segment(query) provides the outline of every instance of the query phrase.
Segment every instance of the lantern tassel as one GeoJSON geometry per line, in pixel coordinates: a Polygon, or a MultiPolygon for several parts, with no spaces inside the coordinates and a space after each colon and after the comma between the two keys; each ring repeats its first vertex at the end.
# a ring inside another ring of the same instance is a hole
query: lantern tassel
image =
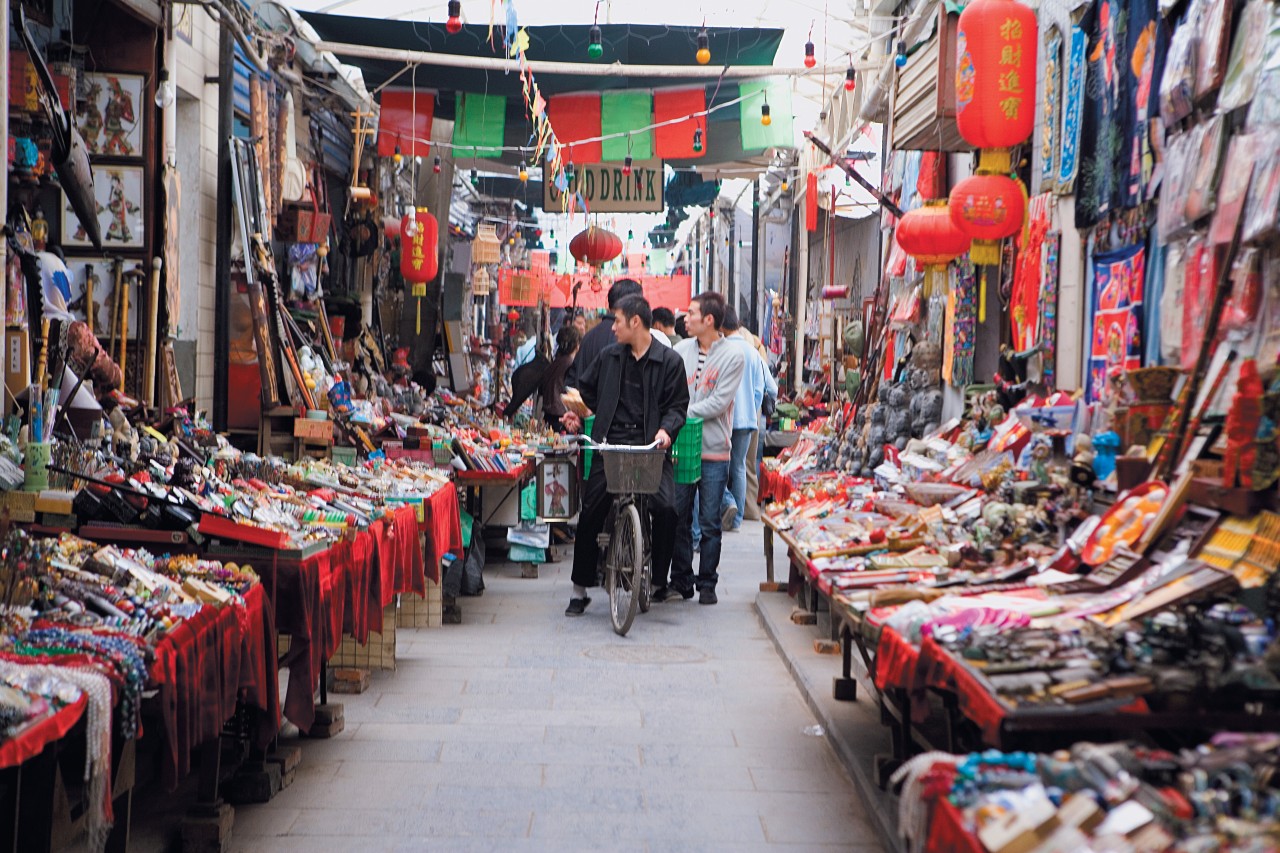
{"type": "Polygon", "coordinates": [[[986,268],[984,265],[980,274],[979,281],[979,302],[978,321],[980,325],[986,323],[987,307],[987,275],[986,268]]]}

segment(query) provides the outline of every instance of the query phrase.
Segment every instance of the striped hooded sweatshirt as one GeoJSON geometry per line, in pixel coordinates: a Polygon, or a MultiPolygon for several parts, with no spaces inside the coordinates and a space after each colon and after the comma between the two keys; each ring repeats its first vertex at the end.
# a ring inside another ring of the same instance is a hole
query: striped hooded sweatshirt
{"type": "Polygon", "coordinates": [[[745,349],[722,337],[716,341],[705,354],[701,353],[696,337],[676,343],[675,350],[683,359],[689,384],[689,397],[688,418],[703,418],[703,459],[726,462],[730,457],[734,401],[745,370],[745,349]]]}

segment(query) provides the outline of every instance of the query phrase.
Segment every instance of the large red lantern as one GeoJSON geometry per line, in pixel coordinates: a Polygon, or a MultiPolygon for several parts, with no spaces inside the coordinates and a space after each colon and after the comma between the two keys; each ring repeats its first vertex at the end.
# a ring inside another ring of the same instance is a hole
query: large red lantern
{"type": "MultiPolygon", "coordinates": [[[[1036,117],[1036,86],[1038,33],[1035,12],[1015,0],[972,0],[961,13],[958,24],[956,80],[956,119],[959,132],[967,142],[981,149],[1008,148],[1023,142],[1031,135],[1036,117]]],[[[984,163],[982,167],[1002,171],[998,165],[984,163]]]]}
{"type": "Polygon", "coordinates": [[[569,247],[571,255],[580,262],[588,264],[596,268],[617,257],[621,254],[623,247],[621,239],[610,231],[594,226],[590,226],[572,239],[569,247]]]}
{"type": "Polygon", "coordinates": [[[921,207],[908,211],[897,225],[896,238],[899,244],[926,271],[926,294],[932,297],[941,291],[940,282],[947,265],[970,249],[971,238],[952,220],[946,200],[929,200],[921,207]]]}
{"type": "Polygon", "coordinates": [[[425,296],[425,284],[435,278],[438,270],[437,248],[438,240],[438,224],[435,216],[429,213],[426,208],[418,208],[415,212],[405,215],[401,221],[402,244],[400,265],[402,277],[413,285],[412,296],[425,296]]]}

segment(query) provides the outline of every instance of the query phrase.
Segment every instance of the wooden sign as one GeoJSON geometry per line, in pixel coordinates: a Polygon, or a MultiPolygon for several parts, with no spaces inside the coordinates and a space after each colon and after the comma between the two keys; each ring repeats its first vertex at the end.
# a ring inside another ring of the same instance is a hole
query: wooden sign
{"type": "MultiPolygon", "coordinates": [[[[573,181],[569,182],[567,193],[571,198],[580,192],[590,212],[661,212],[664,208],[663,179],[663,160],[634,161],[630,175],[623,175],[624,164],[619,161],[575,166],[573,181]]],[[[543,209],[550,211],[562,210],[562,194],[552,180],[544,180],[543,209]]]]}

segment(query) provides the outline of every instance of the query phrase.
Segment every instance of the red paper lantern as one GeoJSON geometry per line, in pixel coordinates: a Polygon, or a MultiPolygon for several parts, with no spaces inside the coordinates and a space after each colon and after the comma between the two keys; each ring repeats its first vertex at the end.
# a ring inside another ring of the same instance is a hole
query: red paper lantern
{"type": "Polygon", "coordinates": [[[438,268],[437,250],[438,238],[438,224],[436,218],[424,208],[419,208],[416,212],[405,215],[401,221],[401,232],[402,242],[400,267],[403,278],[414,286],[412,295],[419,296],[425,295],[425,283],[435,278],[438,268]]]}
{"type": "Polygon", "coordinates": [[[975,0],[965,7],[958,21],[956,81],[957,126],[962,138],[978,148],[1006,148],[1022,143],[1032,133],[1036,116],[1036,87],[1038,31],[1035,12],[1015,0],[975,0]]]}
{"type": "Polygon", "coordinates": [[[896,237],[899,244],[926,272],[926,293],[931,296],[939,291],[940,280],[947,265],[970,249],[971,238],[955,224],[945,200],[929,200],[924,206],[907,212],[896,227],[896,237]]]}
{"type": "Polygon", "coordinates": [[[974,240],[969,254],[976,265],[997,265],[1000,260],[1000,240],[1018,233],[1023,225],[1026,207],[1026,199],[1019,184],[1004,174],[979,173],[962,181],[953,188],[949,197],[950,216],[957,227],[974,240]]]}
{"type": "Polygon", "coordinates": [[[508,311],[507,317],[510,323],[514,324],[519,320],[521,315],[519,311],[514,308],[508,311]]]}
{"type": "Polygon", "coordinates": [[[571,255],[580,262],[597,267],[619,256],[624,248],[621,239],[610,231],[592,226],[573,237],[569,247],[571,255]]]}

